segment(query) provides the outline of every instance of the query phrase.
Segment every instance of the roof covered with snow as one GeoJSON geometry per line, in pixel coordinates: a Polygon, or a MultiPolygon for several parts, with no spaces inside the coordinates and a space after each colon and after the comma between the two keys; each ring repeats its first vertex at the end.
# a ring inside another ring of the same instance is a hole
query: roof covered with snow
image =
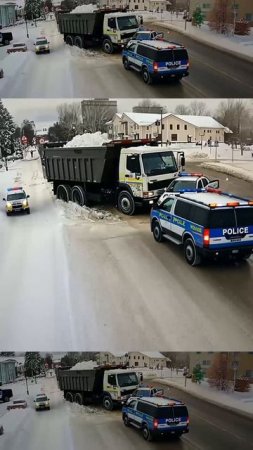
{"type": "Polygon", "coordinates": [[[213,118],[211,116],[207,116],[187,115],[176,115],[172,114],[176,117],[197,127],[202,128],[217,128],[224,129],[225,127],[213,118]]]}
{"type": "Polygon", "coordinates": [[[139,353],[144,354],[142,355],[146,356],[153,359],[166,359],[166,358],[162,353],[158,352],[143,352],[143,351],[139,353]]]}
{"type": "MultiPolygon", "coordinates": [[[[183,115],[179,115],[171,113],[166,113],[162,115],[162,120],[170,116],[174,116],[175,117],[199,128],[207,128],[224,129],[226,128],[212,117],[210,116],[183,115]]],[[[147,113],[124,112],[121,117],[124,122],[124,116],[125,116],[140,126],[149,126],[153,124],[158,120],[161,120],[161,114],[147,113]]]]}
{"type": "MultiPolygon", "coordinates": [[[[122,114],[122,121],[124,121],[124,116],[125,116],[140,126],[147,126],[151,125],[156,122],[156,121],[161,119],[161,114],[147,113],[139,113],[131,112],[127,112],[122,114]]],[[[167,117],[170,114],[163,114],[163,118],[167,117]]]]}

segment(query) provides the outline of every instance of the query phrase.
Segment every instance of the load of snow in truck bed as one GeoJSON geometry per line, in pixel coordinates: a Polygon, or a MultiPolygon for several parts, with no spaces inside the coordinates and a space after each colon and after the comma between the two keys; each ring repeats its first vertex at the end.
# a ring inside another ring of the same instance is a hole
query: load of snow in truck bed
{"type": "Polygon", "coordinates": [[[85,5],[82,5],[78,6],[70,12],[73,13],[87,13],[92,12],[98,9],[96,4],[89,4],[85,5]]]}
{"type": "Polygon", "coordinates": [[[106,133],[101,133],[100,131],[93,133],[83,133],[85,134],[75,136],[72,140],[67,143],[64,147],[71,147],[69,148],[76,147],[97,147],[101,146],[105,143],[110,142],[110,139],[108,139],[108,134],[106,133]]]}
{"type": "Polygon", "coordinates": [[[79,362],[74,366],[69,370],[86,370],[93,369],[99,366],[97,364],[95,361],[89,360],[90,361],[85,361],[79,362]]]}

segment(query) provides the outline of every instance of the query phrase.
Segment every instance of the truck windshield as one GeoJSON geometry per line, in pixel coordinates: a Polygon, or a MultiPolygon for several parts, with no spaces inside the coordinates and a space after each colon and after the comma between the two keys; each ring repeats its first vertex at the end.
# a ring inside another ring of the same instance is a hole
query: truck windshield
{"type": "Polygon", "coordinates": [[[171,151],[164,152],[144,154],[143,153],[142,157],[144,169],[145,174],[149,176],[152,175],[157,175],[177,172],[177,166],[176,161],[174,155],[171,151]]]}
{"type": "Polygon", "coordinates": [[[135,16],[123,16],[117,18],[118,26],[119,30],[125,30],[138,28],[138,24],[137,20],[135,16]]]}
{"type": "Polygon", "coordinates": [[[11,201],[15,200],[24,199],[26,198],[24,193],[15,193],[13,194],[9,194],[7,197],[7,201],[11,201]]]}
{"type": "Polygon", "coordinates": [[[132,372],[134,373],[127,373],[117,374],[118,381],[118,385],[121,387],[131,386],[135,386],[138,385],[138,381],[136,373],[132,372]]]}

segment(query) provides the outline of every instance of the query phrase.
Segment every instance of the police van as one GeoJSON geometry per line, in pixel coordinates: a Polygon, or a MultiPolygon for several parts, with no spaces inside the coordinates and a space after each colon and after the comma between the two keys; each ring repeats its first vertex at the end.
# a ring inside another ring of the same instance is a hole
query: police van
{"type": "Polygon", "coordinates": [[[164,79],[173,78],[178,81],[184,77],[189,75],[189,59],[187,51],[182,45],[176,43],[159,40],[144,40],[140,41],[136,40],[131,40],[126,46],[122,53],[122,59],[124,67],[127,70],[132,69],[141,73],[143,80],[146,84],[151,84],[154,79],[164,79]]]}
{"type": "Polygon", "coordinates": [[[172,399],[160,397],[149,397],[135,398],[131,397],[122,409],[122,418],[126,427],[131,425],[141,430],[144,439],[150,441],[158,436],[165,437],[171,435],[179,438],[184,433],[189,433],[189,414],[186,406],[182,402],[175,399],[172,399]]]}
{"type": "Polygon", "coordinates": [[[6,203],[5,207],[7,216],[17,212],[25,212],[30,215],[30,207],[28,199],[30,198],[30,196],[26,194],[26,193],[22,187],[12,187],[14,188],[9,188],[7,189],[6,198],[2,198],[6,203]]]}
{"type": "Polygon", "coordinates": [[[217,259],[221,257],[227,257],[241,260],[249,258],[253,251],[253,201],[214,189],[208,188],[205,190],[197,190],[193,192],[169,193],[163,195],[163,199],[158,201],[151,212],[151,230],[156,241],[161,242],[165,238],[178,245],[183,245],[185,258],[188,263],[193,266],[200,264],[203,258],[210,258],[217,259]]]}

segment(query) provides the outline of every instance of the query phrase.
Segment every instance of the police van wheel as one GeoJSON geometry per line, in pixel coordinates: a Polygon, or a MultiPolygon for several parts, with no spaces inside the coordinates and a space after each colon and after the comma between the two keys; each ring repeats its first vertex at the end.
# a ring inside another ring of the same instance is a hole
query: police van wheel
{"type": "Polygon", "coordinates": [[[250,258],[250,257],[252,254],[252,252],[247,252],[249,253],[245,253],[238,256],[237,260],[241,261],[245,261],[250,258]]]}
{"type": "Polygon", "coordinates": [[[113,404],[112,400],[109,396],[105,396],[103,399],[103,406],[106,410],[111,411],[113,410],[113,404]]]}
{"type": "Polygon", "coordinates": [[[142,428],[142,434],[144,439],[148,441],[151,441],[152,440],[152,436],[147,426],[145,424],[142,428]]]}
{"type": "Polygon", "coordinates": [[[146,84],[150,84],[152,83],[152,79],[147,69],[144,68],[142,71],[142,76],[143,80],[146,84]]]}
{"type": "Polygon", "coordinates": [[[109,39],[105,39],[103,42],[102,47],[103,51],[108,54],[112,54],[113,52],[113,47],[112,43],[109,39]]]}
{"type": "Polygon", "coordinates": [[[123,59],[123,63],[125,70],[129,70],[130,69],[129,64],[129,63],[128,59],[124,57],[123,59]]]}
{"type": "Polygon", "coordinates": [[[133,199],[131,195],[128,191],[121,191],[118,196],[118,198],[117,205],[119,210],[124,214],[129,215],[133,215],[135,211],[135,204],[133,199]]]}
{"type": "Polygon", "coordinates": [[[162,232],[161,227],[158,221],[156,220],[153,225],[153,229],[152,229],[154,238],[157,242],[161,243],[164,239],[162,232]]]}
{"type": "Polygon", "coordinates": [[[6,213],[8,217],[9,216],[12,214],[9,212],[6,213]]]}
{"type": "Polygon", "coordinates": [[[192,239],[188,238],[184,243],[184,253],[186,261],[192,266],[196,266],[200,264],[201,260],[201,257],[197,251],[192,239]]]}
{"type": "Polygon", "coordinates": [[[28,213],[26,214],[30,214],[30,208],[28,208],[26,212],[28,213]]]}
{"type": "Polygon", "coordinates": [[[126,414],[124,414],[123,419],[124,425],[127,427],[131,426],[130,425],[128,417],[126,414]]]}
{"type": "Polygon", "coordinates": [[[183,78],[182,75],[179,75],[174,78],[176,82],[180,82],[182,79],[183,78]]]}

